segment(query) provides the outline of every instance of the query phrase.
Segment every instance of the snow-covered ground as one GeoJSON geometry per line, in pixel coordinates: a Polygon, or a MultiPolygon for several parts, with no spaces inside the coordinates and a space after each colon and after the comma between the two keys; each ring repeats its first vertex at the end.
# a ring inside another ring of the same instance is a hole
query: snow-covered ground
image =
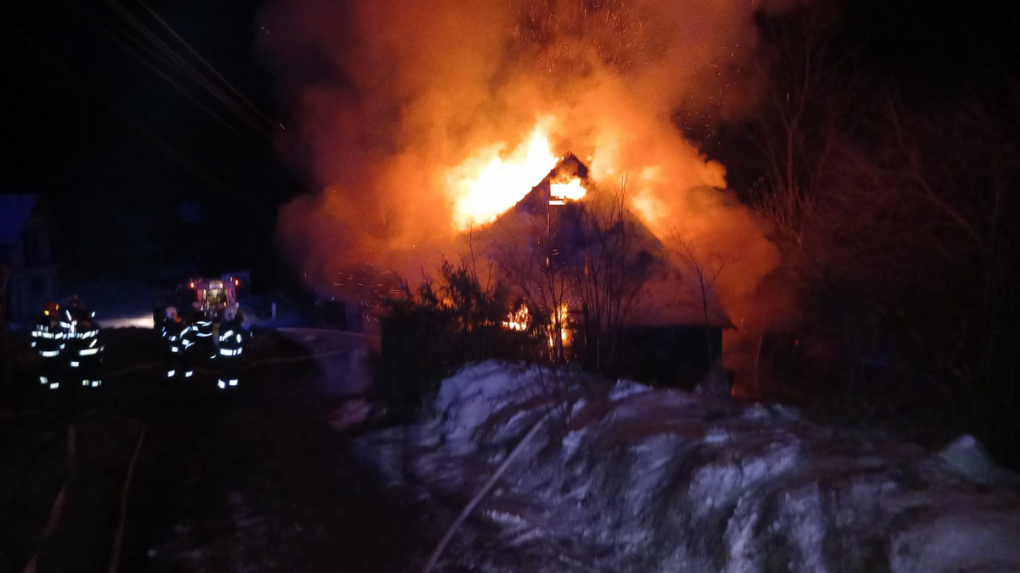
{"type": "Polygon", "coordinates": [[[1020,478],[995,466],[972,438],[964,437],[938,453],[881,434],[821,427],[782,406],[736,403],[714,395],[650,389],[628,381],[612,382],[494,363],[469,366],[442,384],[432,422],[359,437],[361,454],[375,461],[393,482],[421,488],[421,494],[455,510],[466,503],[535,423],[542,427],[449,546],[437,569],[447,571],[612,571],[757,572],[886,571],[901,573],[1020,571],[1020,478]]]}
{"type": "Polygon", "coordinates": [[[154,324],[154,319],[151,311],[147,314],[130,314],[105,318],[99,322],[103,328],[153,328],[154,324]]]}

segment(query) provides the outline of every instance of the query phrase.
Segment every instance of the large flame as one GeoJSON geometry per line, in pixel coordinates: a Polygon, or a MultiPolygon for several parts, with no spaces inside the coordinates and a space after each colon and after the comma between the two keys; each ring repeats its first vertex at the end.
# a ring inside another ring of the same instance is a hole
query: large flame
{"type": "MultiPolygon", "coordinates": [[[[503,153],[507,145],[501,142],[488,147],[448,172],[446,178],[447,189],[454,201],[453,226],[458,231],[465,231],[471,227],[491,223],[501,214],[516,204],[547,176],[560,160],[553,152],[550,143],[548,133],[551,120],[540,120],[527,141],[521,143],[509,154],[503,153]]],[[[581,199],[586,193],[579,179],[564,183],[551,184],[551,198],[560,201],[581,199]]]]}

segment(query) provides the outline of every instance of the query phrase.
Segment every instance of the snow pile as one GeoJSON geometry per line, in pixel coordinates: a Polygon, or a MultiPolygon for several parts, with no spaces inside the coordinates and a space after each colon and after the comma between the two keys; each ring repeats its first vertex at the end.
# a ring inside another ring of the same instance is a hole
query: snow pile
{"type": "Polygon", "coordinates": [[[939,454],[880,435],[835,430],[810,424],[789,408],[728,402],[698,394],[648,389],[634,383],[575,378],[537,368],[526,369],[487,363],[467,368],[445,382],[436,401],[437,422],[392,434],[380,433],[361,439],[367,456],[374,454],[395,481],[410,474],[439,497],[465,502],[534,423],[544,425],[492,494],[479,507],[475,521],[443,563],[449,569],[555,571],[796,571],[889,571],[897,573],[1020,571],[1020,491],[1013,489],[1018,477],[997,467],[971,438],[963,438],[939,454]]]}
{"type": "Polygon", "coordinates": [[[543,394],[543,385],[540,379],[546,372],[536,367],[526,370],[510,371],[502,365],[494,362],[488,362],[480,365],[469,367],[443,382],[435,404],[436,410],[444,416],[441,431],[448,440],[462,443],[468,442],[486,421],[511,408],[515,411],[523,410],[530,400],[543,394]]]}

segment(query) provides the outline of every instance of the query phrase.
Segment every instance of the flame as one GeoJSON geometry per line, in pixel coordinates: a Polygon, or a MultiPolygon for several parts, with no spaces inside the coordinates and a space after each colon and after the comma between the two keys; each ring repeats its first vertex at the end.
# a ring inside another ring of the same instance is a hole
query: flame
{"type": "Polygon", "coordinates": [[[581,199],[585,196],[586,190],[583,186],[581,180],[577,178],[573,178],[569,183],[555,183],[551,184],[550,195],[552,200],[557,200],[561,201],[570,200],[576,201],[581,199]]]}
{"type": "Polygon", "coordinates": [[[511,310],[507,317],[507,320],[502,322],[502,326],[507,329],[522,332],[527,330],[531,321],[530,313],[527,305],[522,303],[519,310],[515,311],[511,310]]]}
{"type": "Polygon", "coordinates": [[[559,322],[561,339],[563,348],[569,348],[572,341],[572,333],[568,325],[569,311],[569,307],[567,302],[563,302],[556,310],[554,315],[550,316],[550,326],[551,332],[548,337],[548,344],[551,349],[555,346],[555,333],[557,321],[559,322]]]}
{"type": "MultiPolygon", "coordinates": [[[[547,340],[549,348],[553,348],[555,344],[555,335],[557,320],[560,327],[560,335],[564,348],[568,348],[572,342],[572,332],[569,326],[569,303],[563,302],[550,317],[549,323],[550,333],[547,340]]],[[[510,330],[521,332],[527,331],[531,323],[532,318],[528,307],[523,301],[518,310],[511,310],[501,324],[503,328],[510,330]]]]}
{"type": "MultiPolygon", "coordinates": [[[[521,143],[509,154],[504,154],[507,144],[501,142],[488,147],[449,171],[446,176],[446,184],[454,203],[453,224],[456,231],[465,231],[474,225],[483,225],[493,222],[498,216],[512,207],[527,195],[535,185],[539,184],[560,161],[551,148],[548,133],[552,120],[547,118],[540,120],[527,141],[521,143]]],[[[551,190],[552,199],[580,199],[586,192],[577,178],[570,182],[553,184],[551,190]]]]}

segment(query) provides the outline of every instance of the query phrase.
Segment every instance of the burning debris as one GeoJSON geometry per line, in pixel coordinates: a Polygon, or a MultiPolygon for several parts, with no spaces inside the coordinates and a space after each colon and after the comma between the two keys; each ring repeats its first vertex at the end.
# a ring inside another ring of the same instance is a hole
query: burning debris
{"type": "Polygon", "coordinates": [[[565,350],[571,346],[573,330],[570,325],[570,313],[569,304],[565,302],[556,307],[550,318],[550,333],[548,343],[550,348],[555,348],[558,344],[565,350]]]}
{"type": "Polygon", "coordinates": [[[521,332],[527,331],[531,324],[531,316],[526,302],[521,302],[517,310],[511,310],[508,314],[506,319],[502,323],[503,328],[514,331],[521,332]]]}

